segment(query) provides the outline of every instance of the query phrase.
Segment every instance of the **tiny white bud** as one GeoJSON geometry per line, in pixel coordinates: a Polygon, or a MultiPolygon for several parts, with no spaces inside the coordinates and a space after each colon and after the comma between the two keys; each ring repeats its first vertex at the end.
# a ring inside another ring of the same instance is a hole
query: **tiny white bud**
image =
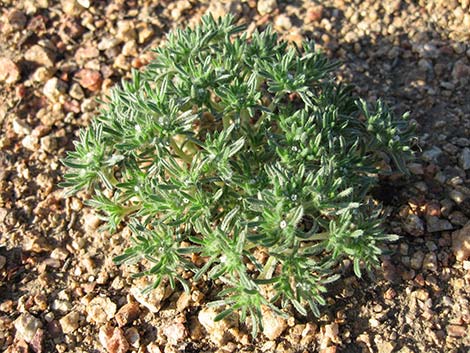
{"type": "Polygon", "coordinates": [[[285,229],[287,226],[287,222],[284,220],[283,219],[280,223],[280,225],[279,225],[281,229],[285,229]]]}
{"type": "Polygon", "coordinates": [[[295,202],[297,199],[297,195],[296,194],[292,194],[290,198],[291,198],[291,200],[295,202]]]}

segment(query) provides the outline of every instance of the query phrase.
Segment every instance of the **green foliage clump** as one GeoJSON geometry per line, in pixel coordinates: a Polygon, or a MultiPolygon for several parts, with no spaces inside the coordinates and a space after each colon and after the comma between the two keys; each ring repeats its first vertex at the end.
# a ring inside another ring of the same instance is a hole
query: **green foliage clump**
{"type": "Polygon", "coordinates": [[[73,152],[69,152],[63,163],[69,168],[63,184],[69,195],[86,188],[92,197],[89,203],[103,215],[111,232],[126,223],[133,234],[133,245],[115,260],[118,264],[144,260],[151,265],[141,274],[154,276],[154,288],[164,279],[174,288],[178,283],[190,291],[187,272],[193,272],[191,281],[220,280],[225,286],[220,300],[213,303],[224,307],[217,320],[239,309],[243,321],[250,314],[254,330],[260,325],[262,305],[283,316],[285,306],[291,306],[305,316],[308,309],[319,316],[319,306],[325,304],[326,285],[337,279],[338,262],[346,258],[352,259],[356,276],[361,276],[361,270],[378,264],[382,241],[397,239],[383,232],[380,208],[369,197],[370,188],[377,184],[380,164],[385,155],[401,171],[410,154],[409,143],[413,134],[405,118],[396,119],[379,100],[371,110],[363,100],[355,100],[350,88],[336,83],[331,71],[336,67],[310,42],[305,42],[302,48],[288,45],[268,29],[262,33],[254,32],[249,39],[229,16],[218,20],[206,15],[195,29],[178,30],[169,35],[166,45],[156,49],[157,58],[143,72],[134,72],[131,80],[112,90],[106,107],[87,129],[81,131],[73,152]],[[195,266],[194,258],[203,259],[203,265],[195,266]]]}

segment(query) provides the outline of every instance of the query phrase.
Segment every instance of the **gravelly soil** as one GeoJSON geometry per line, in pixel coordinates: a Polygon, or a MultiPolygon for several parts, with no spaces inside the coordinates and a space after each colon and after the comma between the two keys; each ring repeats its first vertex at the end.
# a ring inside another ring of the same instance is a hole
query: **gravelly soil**
{"type": "Polygon", "coordinates": [[[61,0],[0,0],[0,125],[0,348],[7,352],[339,352],[468,352],[470,348],[470,91],[470,8],[468,0],[391,1],[281,1],[269,0],[227,1],[61,0]],[[397,114],[409,111],[418,124],[416,158],[409,166],[412,176],[385,179],[375,195],[389,210],[388,229],[402,236],[398,242],[388,246],[392,254],[382,257],[382,266],[371,278],[356,280],[348,263],[342,264],[343,278],[331,288],[329,302],[320,319],[293,317],[288,321],[268,317],[264,334],[252,341],[245,326],[229,320],[214,326],[207,323],[213,313],[204,305],[212,299],[211,282],[194,288],[190,296],[162,287],[147,298],[139,294],[143,283],[130,277],[136,268],[116,267],[111,260],[127,245],[129,233],[125,228],[115,235],[98,231],[99,219],[83,204],[85,193],[65,200],[57,185],[64,171],[59,161],[71,147],[79,127],[87,125],[97,110],[96,98],[103,97],[113,85],[129,75],[131,67],[140,68],[153,58],[149,50],[162,42],[170,29],[196,23],[207,10],[218,16],[230,11],[251,30],[271,24],[287,39],[297,42],[309,36],[333,59],[342,61],[339,78],[353,84],[357,93],[370,101],[382,96],[397,114]]]}

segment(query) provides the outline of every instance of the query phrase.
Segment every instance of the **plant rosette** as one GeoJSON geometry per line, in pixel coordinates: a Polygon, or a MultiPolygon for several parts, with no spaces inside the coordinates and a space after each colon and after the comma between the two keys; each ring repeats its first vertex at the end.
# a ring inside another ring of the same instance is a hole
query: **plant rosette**
{"type": "Polygon", "coordinates": [[[144,261],[151,265],[140,274],[153,277],[149,291],[165,280],[173,287],[180,285],[189,292],[191,283],[218,279],[224,286],[219,299],[209,304],[223,307],[217,321],[237,310],[243,322],[250,315],[254,336],[261,324],[262,306],[268,307],[281,316],[286,316],[286,308],[293,308],[304,316],[309,310],[318,316],[329,283],[338,279],[338,265],[345,257],[352,261],[355,274],[360,277],[362,269],[370,269],[379,263],[382,242],[396,240],[397,236],[385,233],[380,207],[370,198],[370,189],[378,183],[379,167],[385,155],[395,169],[405,171],[405,162],[413,156],[409,146],[414,133],[405,116],[396,118],[380,100],[370,109],[364,101],[354,97],[349,87],[337,83],[332,72],[337,65],[331,62],[308,41],[300,48],[280,40],[270,28],[247,37],[231,16],[215,19],[208,14],[195,29],[177,30],[170,34],[165,45],[156,49],[156,59],[140,72],[134,71],[131,79],[112,90],[103,109],[88,128],[81,130],[74,151],[69,152],[63,162],[68,169],[63,184],[69,196],[85,188],[92,198],[87,202],[102,215],[111,233],[125,223],[132,232],[132,246],[114,260],[119,264],[144,261]]]}

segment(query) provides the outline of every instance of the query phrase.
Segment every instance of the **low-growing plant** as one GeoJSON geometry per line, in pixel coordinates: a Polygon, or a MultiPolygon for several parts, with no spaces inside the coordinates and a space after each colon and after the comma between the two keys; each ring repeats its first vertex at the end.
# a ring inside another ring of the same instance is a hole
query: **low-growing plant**
{"type": "Polygon", "coordinates": [[[412,130],[404,117],[396,119],[380,100],[371,110],[364,101],[355,99],[349,87],[336,83],[332,71],[337,65],[331,62],[308,41],[300,48],[280,40],[269,28],[261,33],[255,31],[249,38],[230,16],[216,20],[209,14],[195,29],[177,30],[169,35],[166,45],[156,49],[156,59],[141,72],[133,71],[131,80],[112,90],[105,107],[88,128],[81,130],[73,152],[69,152],[63,163],[69,168],[62,186],[67,187],[67,196],[86,188],[92,197],[87,203],[99,211],[112,233],[124,223],[133,232],[132,246],[114,260],[119,264],[145,260],[150,266],[140,274],[154,276],[153,289],[165,279],[174,288],[178,282],[189,292],[188,271],[194,274],[189,281],[218,280],[226,287],[219,294],[221,299],[210,304],[224,307],[216,319],[220,319],[238,310],[243,321],[250,314],[254,336],[260,325],[263,305],[284,316],[284,307],[291,306],[304,316],[309,309],[316,315],[320,314],[319,305],[325,305],[326,285],[338,278],[338,265],[345,257],[352,261],[355,274],[360,277],[362,267],[368,269],[379,263],[380,242],[398,239],[383,232],[380,206],[369,197],[370,188],[377,184],[381,163],[385,157],[392,166],[402,171],[410,152],[409,146],[412,130]]]}

